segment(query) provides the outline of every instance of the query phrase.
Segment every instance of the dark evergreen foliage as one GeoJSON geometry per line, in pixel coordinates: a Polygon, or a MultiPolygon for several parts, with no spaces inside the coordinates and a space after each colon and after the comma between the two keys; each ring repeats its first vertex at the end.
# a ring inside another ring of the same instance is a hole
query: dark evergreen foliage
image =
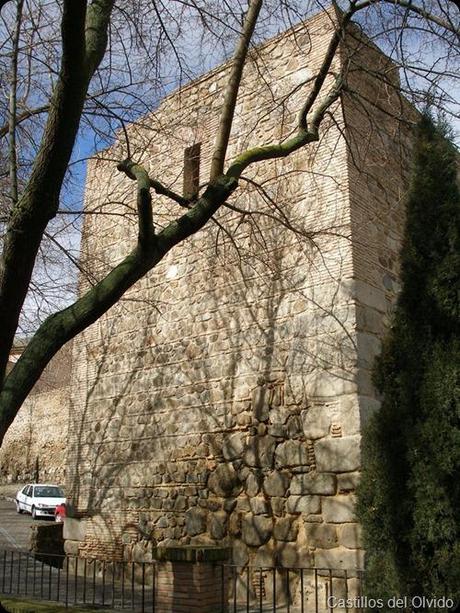
{"type": "Polygon", "coordinates": [[[460,599],[460,331],[459,307],[460,293],[460,197],[458,185],[459,158],[457,150],[447,137],[447,130],[439,126],[426,114],[420,122],[415,146],[413,176],[407,204],[407,219],[402,257],[402,288],[395,314],[394,323],[375,368],[375,383],[383,397],[382,408],[371,420],[364,434],[363,449],[363,475],[358,497],[358,515],[363,525],[367,559],[367,595],[382,597],[398,595],[436,597],[451,596],[458,606],[460,599]]]}

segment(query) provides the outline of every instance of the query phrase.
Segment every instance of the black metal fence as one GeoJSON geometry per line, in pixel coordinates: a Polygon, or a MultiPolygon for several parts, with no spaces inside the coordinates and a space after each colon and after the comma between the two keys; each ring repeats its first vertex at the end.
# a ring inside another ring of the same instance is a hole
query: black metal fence
{"type": "Polygon", "coordinates": [[[310,568],[258,567],[241,567],[227,564],[230,583],[228,591],[229,597],[226,613],[313,613],[362,612],[363,594],[363,571],[356,571],[310,568]]]}
{"type": "MultiPolygon", "coordinates": [[[[107,561],[49,554],[39,554],[18,550],[0,550],[0,594],[22,596],[26,598],[58,602],[66,606],[81,605],[100,607],[110,610],[129,610],[141,613],[158,613],[163,607],[156,593],[158,570],[156,563],[107,561]]],[[[362,571],[353,571],[311,568],[252,567],[223,564],[219,589],[221,603],[213,613],[342,613],[361,611],[363,580],[362,571]]]]}
{"type": "Polygon", "coordinates": [[[53,554],[36,554],[19,550],[2,550],[0,554],[0,592],[4,595],[18,595],[28,598],[59,602],[65,605],[92,605],[109,609],[124,609],[144,613],[155,611],[155,563],[144,563],[113,561],[109,562],[90,559],[84,559],[71,556],[57,556],[53,554]]]}

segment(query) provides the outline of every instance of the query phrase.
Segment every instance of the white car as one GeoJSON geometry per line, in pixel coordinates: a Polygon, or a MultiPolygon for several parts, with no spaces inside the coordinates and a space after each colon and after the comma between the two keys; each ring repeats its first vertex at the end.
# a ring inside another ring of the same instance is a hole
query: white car
{"type": "Polygon", "coordinates": [[[18,513],[27,512],[31,514],[33,519],[40,517],[54,517],[56,506],[66,502],[63,490],[58,486],[50,484],[30,484],[25,486],[17,492],[15,501],[16,503],[16,509],[18,513]]]}

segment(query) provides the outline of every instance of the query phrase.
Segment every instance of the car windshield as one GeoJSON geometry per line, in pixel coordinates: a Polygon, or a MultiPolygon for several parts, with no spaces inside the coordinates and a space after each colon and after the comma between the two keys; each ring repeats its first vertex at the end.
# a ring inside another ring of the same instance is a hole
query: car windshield
{"type": "Polygon", "coordinates": [[[63,491],[59,487],[55,486],[39,486],[34,488],[34,497],[52,497],[56,498],[56,497],[60,498],[64,497],[63,491]]]}

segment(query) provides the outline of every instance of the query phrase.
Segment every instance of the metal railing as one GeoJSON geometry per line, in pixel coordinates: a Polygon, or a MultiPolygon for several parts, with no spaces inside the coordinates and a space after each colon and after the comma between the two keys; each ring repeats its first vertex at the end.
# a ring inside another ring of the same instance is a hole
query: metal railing
{"type": "Polygon", "coordinates": [[[83,604],[114,609],[125,609],[142,613],[155,612],[155,563],[109,561],[81,558],[70,556],[59,556],[55,554],[34,553],[18,550],[0,550],[0,593],[7,595],[15,595],[62,603],[66,606],[83,604]]]}
{"type": "MultiPolygon", "coordinates": [[[[81,605],[100,607],[113,610],[128,610],[140,613],[153,613],[163,609],[162,595],[156,593],[157,582],[162,573],[156,563],[101,560],[15,550],[0,550],[0,594],[57,602],[66,606],[81,605]]],[[[222,564],[219,572],[220,584],[215,586],[220,593],[217,599],[220,603],[212,613],[333,613],[362,612],[363,572],[313,568],[257,567],[222,564]]]]}
{"type": "Polygon", "coordinates": [[[363,571],[355,570],[343,570],[311,568],[257,567],[226,565],[228,580],[228,607],[224,610],[229,613],[333,613],[350,611],[363,612],[363,571]]]}

